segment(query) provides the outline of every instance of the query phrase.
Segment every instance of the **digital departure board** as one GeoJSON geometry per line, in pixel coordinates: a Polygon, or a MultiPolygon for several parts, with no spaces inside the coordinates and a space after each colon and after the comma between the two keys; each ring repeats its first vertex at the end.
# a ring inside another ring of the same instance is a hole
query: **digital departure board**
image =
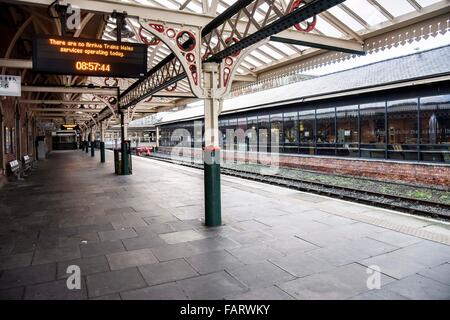
{"type": "Polygon", "coordinates": [[[72,75],[102,76],[111,77],[134,78],[142,77],[146,74],[147,68],[147,46],[143,44],[77,38],[53,36],[36,36],[33,40],[33,71],[41,73],[72,75]]]}

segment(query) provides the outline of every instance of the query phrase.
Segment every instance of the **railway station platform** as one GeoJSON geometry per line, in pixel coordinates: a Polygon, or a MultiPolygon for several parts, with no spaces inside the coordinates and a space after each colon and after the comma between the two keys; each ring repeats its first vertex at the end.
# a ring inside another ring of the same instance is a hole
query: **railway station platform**
{"type": "Polygon", "coordinates": [[[241,299],[450,299],[450,227],[447,223],[352,203],[226,176],[222,176],[223,206],[223,226],[212,228],[203,227],[203,171],[137,157],[133,157],[133,176],[118,176],[113,173],[112,153],[107,153],[106,164],[80,150],[51,152],[49,159],[39,162],[39,168],[27,179],[2,186],[0,194],[0,299],[241,299]],[[67,267],[71,265],[79,266],[81,271],[81,290],[67,290],[67,267]]]}

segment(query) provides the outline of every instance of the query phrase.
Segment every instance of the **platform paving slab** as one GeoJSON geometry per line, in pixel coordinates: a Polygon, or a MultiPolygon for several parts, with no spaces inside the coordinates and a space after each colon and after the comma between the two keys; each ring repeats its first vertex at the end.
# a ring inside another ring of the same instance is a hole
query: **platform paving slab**
{"type": "Polygon", "coordinates": [[[228,267],[226,271],[249,288],[256,289],[273,286],[273,285],[289,281],[294,279],[295,277],[291,274],[285,271],[273,264],[267,261],[263,261],[261,262],[232,268],[228,267]]]}
{"type": "Polygon", "coordinates": [[[294,300],[294,298],[279,288],[275,286],[266,287],[253,289],[248,291],[241,294],[235,294],[225,297],[226,300],[294,300]]]}
{"type": "Polygon", "coordinates": [[[219,250],[217,251],[209,252],[196,255],[186,258],[186,260],[195,270],[201,274],[205,274],[236,267],[244,264],[231,254],[224,250],[219,250]]]}
{"type": "Polygon", "coordinates": [[[89,244],[84,244],[80,245],[80,248],[82,257],[89,257],[101,255],[104,255],[112,253],[124,251],[125,249],[121,241],[108,241],[104,242],[89,244]]]}
{"type": "Polygon", "coordinates": [[[24,299],[27,300],[83,300],[87,298],[86,287],[83,278],[81,284],[81,289],[72,290],[68,289],[67,284],[65,279],[55,281],[38,284],[25,287],[25,292],[24,299]]]}
{"type": "Polygon", "coordinates": [[[399,281],[394,282],[386,285],[382,290],[388,291],[405,297],[409,299],[420,300],[450,300],[450,286],[443,284],[440,282],[427,278],[417,274],[415,274],[404,278],[399,281]]]}
{"type": "Polygon", "coordinates": [[[187,295],[184,292],[178,285],[176,282],[172,282],[163,284],[135,290],[120,293],[122,299],[127,300],[183,300],[188,299],[187,295]]]}
{"type": "Polygon", "coordinates": [[[237,280],[224,271],[220,271],[213,273],[179,281],[178,284],[187,295],[189,299],[198,300],[215,300],[222,299],[229,295],[243,293],[247,288],[237,280]]]}
{"type": "Polygon", "coordinates": [[[86,277],[86,281],[88,292],[89,297],[96,297],[129,290],[145,287],[146,284],[140,273],[136,267],[132,268],[117,270],[89,275],[86,277]]]}
{"type": "MultiPolygon", "coordinates": [[[[331,299],[336,300],[348,299],[356,295],[369,291],[367,284],[367,277],[366,268],[358,264],[351,264],[323,272],[314,274],[288,282],[282,283],[279,287],[288,293],[298,299],[323,299],[327,300],[331,299]]],[[[381,282],[382,287],[396,280],[388,276],[382,275],[381,282]]]]}
{"type": "Polygon", "coordinates": [[[118,230],[104,231],[99,232],[99,236],[101,241],[112,241],[126,239],[131,238],[139,236],[138,235],[133,228],[123,228],[118,230]]]}
{"type": "Polygon", "coordinates": [[[79,246],[74,246],[70,247],[65,247],[57,248],[42,250],[36,250],[34,255],[32,264],[34,265],[51,263],[53,262],[57,262],[69,260],[76,259],[81,257],[80,250],[79,246]]]}
{"type": "Polygon", "coordinates": [[[40,283],[56,280],[56,262],[51,264],[39,265],[19,268],[8,270],[3,271],[0,277],[0,289],[4,289],[9,288],[25,286],[40,283]]]}
{"type": "Polygon", "coordinates": [[[145,265],[138,267],[141,273],[148,285],[153,285],[160,284],[173,281],[197,276],[198,272],[194,269],[183,259],[177,259],[169,261],[156,264],[145,265]]]}
{"type": "Polygon", "coordinates": [[[71,273],[67,273],[68,267],[74,265],[78,266],[82,275],[84,276],[93,274],[98,273],[110,271],[110,268],[106,256],[100,255],[102,256],[95,256],[91,257],[72,260],[60,262],[58,262],[57,267],[57,275],[58,279],[65,278],[69,277],[71,273]]]}
{"type": "Polygon", "coordinates": [[[115,270],[127,268],[135,266],[139,266],[151,264],[158,263],[157,257],[155,257],[150,249],[141,249],[137,250],[115,253],[106,255],[108,261],[110,266],[111,270],[115,270]]]}
{"type": "Polygon", "coordinates": [[[203,172],[199,170],[133,157],[134,174],[126,177],[113,175],[112,153],[107,152],[107,164],[99,165],[98,155],[93,158],[79,151],[51,152],[49,159],[39,162],[39,169],[21,183],[3,186],[0,195],[0,299],[9,299],[258,299],[448,299],[450,228],[441,222],[333,199],[228,176],[222,176],[222,210],[223,226],[209,229],[203,225],[203,172]],[[76,294],[64,289],[68,265],[80,265],[84,287],[76,294]],[[382,287],[378,290],[368,290],[367,283],[369,266],[382,271],[382,287]]]}
{"type": "Polygon", "coordinates": [[[419,274],[425,277],[439,282],[443,284],[448,285],[450,286],[450,263],[444,263],[444,264],[421,271],[419,274]]]}

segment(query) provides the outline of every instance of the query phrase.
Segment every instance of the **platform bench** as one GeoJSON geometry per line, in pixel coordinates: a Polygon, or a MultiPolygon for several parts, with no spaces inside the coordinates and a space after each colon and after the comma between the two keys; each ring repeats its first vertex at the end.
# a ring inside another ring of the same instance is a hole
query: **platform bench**
{"type": "Polygon", "coordinates": [[[33,168],[33,160],[30,156],[26,155],[22,157],[22,167],[23,173],[28,174],[30,173],[33,168]]]}
{"type": "Polygon", "coordinates": [[[18,179],[21,179],[21,167],[20,163],[16,160],[13,160],[8,163],[9,165],[10,173],[18,179]]]}

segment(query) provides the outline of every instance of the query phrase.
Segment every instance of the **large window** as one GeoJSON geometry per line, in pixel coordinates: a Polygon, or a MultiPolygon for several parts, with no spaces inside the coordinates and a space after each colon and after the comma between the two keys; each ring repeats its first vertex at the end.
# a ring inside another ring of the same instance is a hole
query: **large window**
{"type": "Polygon", "coordinates": [[[237,119],[230,119],[228,120],[228,124],[226,127],[225,133],[227,137],[226,138],[226,143],[225,147],[226,149],[231,151],[236,149],[237,143],[237,139],[235,133],[236,128],[237,130],[237,119]]]}
{"type": "Polygon", "coordinates": [[[258,139],[257,135],[258,125],[257,117],[256,116],[247,118],[247,127],[248,133],[247,137],[249,142],[249,151],[254,152],[258,151],[257,150],[258,144],[258,139]]]}
{"type": "Polygon", "coordinates": [[[386,142],[386,117],[385,119],[386,111],[386,102],[377,102],[375,103],[364,104],[360,105],[360,117],[361,139],[361,156],[365,158],[385,158],[386,142]]]}
{"type": "Polygon", "coordinates": [[[418,160],[418,152],[417,148],[418,144],[418,110],[417,99],[411,99],[407,100],[388,101],[387,105],[388,127],[388,158],[402,160],[418,160]]]}
{"type": "MultiPolygon", "coordinates": [[[[248,156],[258,156],[254,152],[279,152],[290,154],[316,155],[346,157],[359,157],[371,159],[387,159],[409,161],[419,161],[450,164],[450,94],[443,95],[419,97],[400,100],[394,99],[368,103],[347,105],[333,107],[313,106],[302,106],[303,110],[291,109],[287,112],[271,114],[263,110],[249,117],[245,114],[233,119],[220,119],[219,124],[224,144],[231,143],[231,149],[243,152],[252,152],[248,156]],[[226,135],[226,130],[232,130],[231,135],[226,135]],[[235,129],[241,129],[236,134],[235,129]]],[[[183,128],[192,135],[194,130],[193,123],[188,121],[161,126],[161,145],[173,146],[182,141],[191,142],[189,135],[176,137],[173,134],[175,129],[183,128]]],[[[14,138],[10,127],[4,135],[5,148],[12,152],[14,138]]]]}
{"type": "Polygon", "coordinates": [[[299,128],[299,132],[300,148],[299,152],[302,154],[306,154],[315,155],[315,109],[311,110],[301,111],[298,114],[299,122],[298,126],[299,128]]]}
{"type": "Polygon", "coordinates": [[[226,141],[227,143],[226,134],[226,129],[228,125],[228,120],[226,119],[222,119],[224,120],[219,120],[219,128],[221,135],[221,148],[224,149],[226,148],[226,141]]]}
{"type": "Polygon", "coordinates": [[[336,139],[335,108],[327,108],[325,109],[319,109],[316,111],[317,131],[317,155],[335,155],[336,139]]]}
{"type": "Polygon", "coordinates": [[[258,151],[261,152],[270,152],[270,127],[269,116],[267,115],[260,115],[262,116],[258,116],[258,151]]]}
{"type": "Polygon", "coordinates": [[[296,111],[292,113],[284,113],[283,118],[284,146],[282,150],[285,153],[298,153],[298,116],[296,111]]]}
{"type": "Polygon", "coordinates": [[[450,163],[450,95],[442,95],[444,96],[425,97],[420,99],[420,147],[421,151],[420,156],[421,160],[433,162],[443,162],[450,163]]]}
{"type": "Polygon", "coordinates": [[[282,114],[275,114],[270,116],[271,128],[271,152],[279,153],[282,149],[283,145],[283,118],[282,114]]]}
{"type": "Polygon", "coordinates": [[[359,157],[359,114],[358,105],[354,105],[352,106],[348,106],[340,107],[336,108],[337,141],[337,156],[354,157],[359,157]]]}
{"type": "Polygon", "coordinates": [[[237,150],[242,152],[246,152],[248,149],[248,138],[245,134],[245,133],[247,129],[247,118],[239,118],[237,127],[238,131],[236,132],[237,138],[237,150]]]}

